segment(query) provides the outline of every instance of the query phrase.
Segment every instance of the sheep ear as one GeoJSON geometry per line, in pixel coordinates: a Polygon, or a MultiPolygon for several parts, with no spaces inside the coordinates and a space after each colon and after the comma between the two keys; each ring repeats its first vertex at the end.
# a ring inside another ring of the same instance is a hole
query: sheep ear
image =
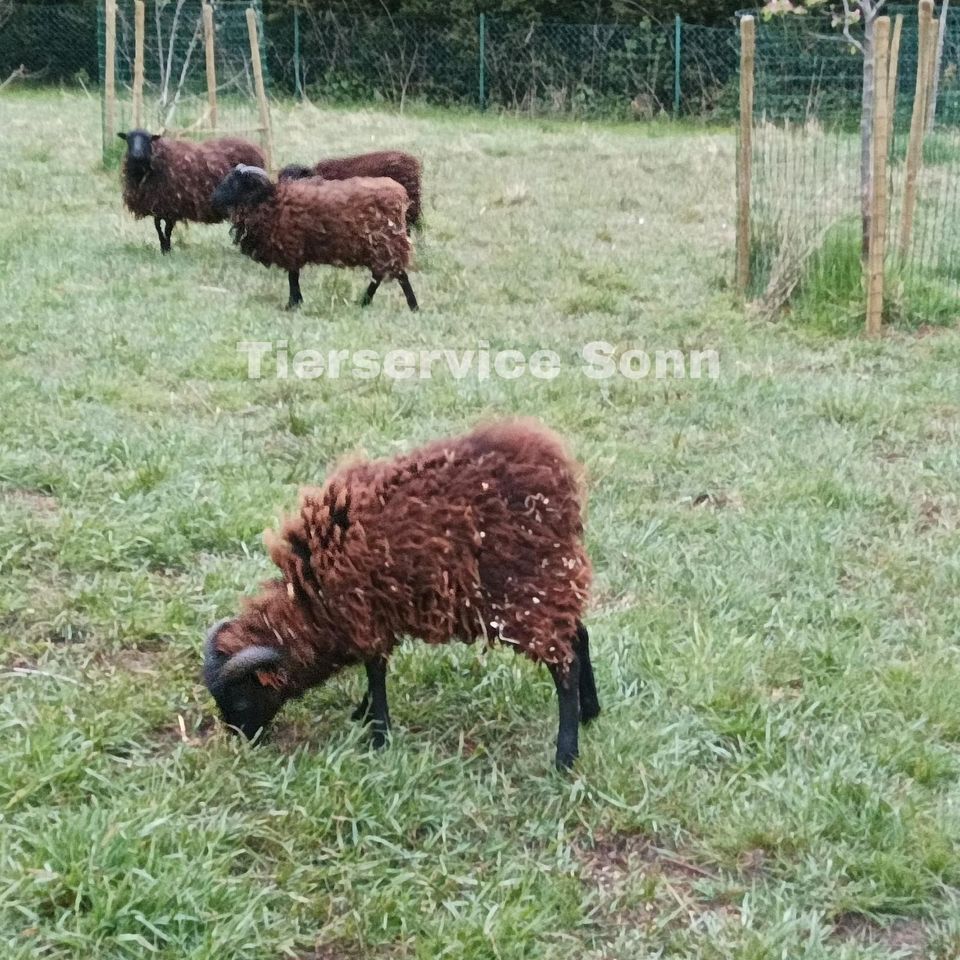
{"type": "Polygon", "coordinates": [[[219,679],[222,684],[226,685],[245,678],[256,672],[266,670],[279,664],[282,658],[281,652],[277,648],[257,645],[248,647],[231,656],[221,669],[219,679]]]}
{"type": "Polygon", "coordinates": [[[120,139],[126,142],[128,139],[128,137],[127,133],[123,132],[118,132],[117,135],[120,139]]]}
{"type": "Polygon", "coordinates": [[[160,134],[153,134],[155,135],[151,135],[151,142],[155,142],[160,139],[161,139],[162,135],[160,134]]]}

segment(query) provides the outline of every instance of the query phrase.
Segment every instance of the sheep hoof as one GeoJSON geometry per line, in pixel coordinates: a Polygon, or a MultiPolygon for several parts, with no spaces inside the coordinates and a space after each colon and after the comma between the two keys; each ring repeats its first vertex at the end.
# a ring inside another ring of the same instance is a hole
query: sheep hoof
{"type": "Polygon", "coordinates": [[[287,312],[298,310],[302,304],[302,300],[298,301],[292,301],[292,300],[287,303],[285,309],[287,312]]]}
{"type": "Polygon", "coordinates": [[[556,755],[555,764],[557,770],[564,773],[571,770],[577,758],[578,754],[572,751],[558,751],[556,755]]]}
{"type": "Polygon", "coordinates": [[[600,705],[596,703],[590,704],[581,704],[581,708],[580,719],[581,723],[585,725],[590,723],[600,715],[601,711],[600,705]]]}
{"type": "Polygon", "coordinates": [[[388,744],[388,737],[382,730],[374,730],[371,737],[371,744],[373,749],[379,751],[385,749],[388,744]]]}

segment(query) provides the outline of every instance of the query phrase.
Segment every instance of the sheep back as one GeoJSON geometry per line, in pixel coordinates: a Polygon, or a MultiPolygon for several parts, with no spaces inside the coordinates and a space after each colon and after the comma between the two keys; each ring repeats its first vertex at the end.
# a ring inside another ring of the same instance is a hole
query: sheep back
{"type": "Polygon", "coordinates": [[[266,266],[274,265],[289,271],[298,270],[306,264],[325,264],[341,267],[369,267],[376,278],[392,278],[409,267],[412,253],[411,242],[405,231],[405,214],[409,202],[404,188],[390,178],[358,178],[342,181],[330,181],[314,178],[278,182],[273,198],[254,207],[238,209],[234,216],[235,233],[243,253],[266,266]]]}
{"type": "Polygon", "coordinates": [[[218,636],[219,652],[232,654],[253,643],[283,646],[293,667],[286,683],[303,690],[346,664],[386,655],[404,634],[438,645],[454,639],[506,644],[536,661],[566,667],[573,658],[572,642],[587,601],[592,571],[583,546],[581,471],[557,436],[534,420],[515,420],[485,425],[462,437],[434,443],[394,460],[350,462],[334,472],[322,488],[302,490],[299,511],[284,520],[279,531],[265,535],[271,557],[283,573],[218,636]]]}
{"type": "Polygon", "coordinates": [[[406,215],[406,223],[411,227],[418,224],[421,216],[422,166],[419,159],[408,153],[400,151],[381,151],[352,156],[320,160],[313,169],[316,176],[329,180],[344,180],[356,177],[386,177],[394,180],[404,187],[410,202],[406,215]]]}
{"type": "Polygon", "coordinates": [[[123,198],[127,207],[138,219],[149,216],[172,220],[186,220],[208,224],[223,222],[226,216],[214,210],[210,202],[213,192],[225,176],[239,163],[263,167],[265,160],[262,151],[252,143],[239,138],[224,138],[198,143],[161,137],[152,144],[151,170],[139,181],[128,175],[126,159],[123,165],[123,198]]]}

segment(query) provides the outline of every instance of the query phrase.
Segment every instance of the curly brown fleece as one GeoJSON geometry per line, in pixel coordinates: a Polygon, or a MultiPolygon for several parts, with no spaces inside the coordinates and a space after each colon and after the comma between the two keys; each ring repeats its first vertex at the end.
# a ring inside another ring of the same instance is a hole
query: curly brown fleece
{"type": "MultiPolygon", "coordinates": [[[[404,151],[379,151],[343,157],[323,159],[311,168],[285,168],[289,170],[307,169],[315,176],[328,180],[345,180],[357,177],[390,178],[402,185],[406,191],[410,202],[406,215],[406,222],[409,228],[418,225],[421,217],[422,179],[422,166],[419,159],[404,151]]],[[[285,178],[282,170],[281,179],[285,178]]]]}
{"type": "Polygon", "coordinates": [[[534,420],[513,420],[482,426],[465,436],[436,442],[393,460],[353,462],[335,471],[322,488],[302,490],[299,511],[266,537],[270,554],[283,578],[269,582],[217,636],[216,651],[230,656],[253,644],[284,648],[284,668],[259,677],[294,697],[349,664],[385,657],[405,634],[436,645],[455,640],[507,644],[535,661],[566,668],[573,659],[573,643],[588,597],[592,570],[583,546],[581,471],[557,436],[534,420]]]}
{"type": "Polygon", "coordinates": [[[239,163],[263,167],[265,160],[262,151],[252,143],[239,138],[224,138],[198,143],[162,137],[152,143],[150,170],[141,178],[128,171],[127,159],[122,165],[124,205],[139,219],[150,216],[173,221],[186,220],[208,224],[221,223],[226,215],[215,210],[211,203],[212,193],[225,176],[239,163]]]}
{"type": "Polygon", "coordinates": [[[298,271],[308,263],[350,267],[368,267],[377,280],[396,277],[408,269],[412,258],[412,246],[403,224],[408,202],[405,189],[391,178],[356,178],[344,181],[330,181],[314,178],[278,182],[271,196],[254,206],[235,208],[232,214],[235,238],[243,253],[266,266],[275,265],[289,271],[298,271]]]}

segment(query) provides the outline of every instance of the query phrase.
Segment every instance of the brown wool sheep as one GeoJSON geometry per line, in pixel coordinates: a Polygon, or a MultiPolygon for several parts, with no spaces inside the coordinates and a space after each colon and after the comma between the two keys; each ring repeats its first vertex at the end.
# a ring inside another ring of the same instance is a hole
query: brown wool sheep
{"type": "Polygon", "coordinates": [[[510,420],[484,425],[461,437],[439,441],[392,460],[352,462],[336,470],[322,487],[302,490],[299,511],[266,537],[270,556],[282,572],[232,620],[222,621],[209,631],[205,651],[204,678],[226,722],[251,738],[267,725],[286,700],[298,697],[348,665],[365,664],[369,689],[353,717],[373,722],[374,746],[383,746],[389,723],[385,681],[388,656],[404,635],[435,645],[457,640],[504,644],[551,669],[559,700],[558,767],[569,767],[578,754],[578,726],[600,713],[583,616],[591,580],[591,566],[583,546],[581,471],[557,436],[534,420],[510,420]]]}
{"type": "Polygon", "coordinates": [[[400,151],[380,151],[358,155],[336,158],[323,159],[312,167],[294,164],[283,168],[279,174],[279,180],[300,179],[316,176],[328,180],[344,180],[356,177],[386,177],[394,180],[403,186],[407,193],[410,203],[405,216],[408,230],[419,225],[422,211],[422,166],[419,159],[408,153],[400,151]]]}
{"type": "Polygon", "coordinates": [[[239,163],[261,166],[265,163],[262,151],[253,144],[239,138],[225,138],[198,143],[178,140],[150,134],[142,129],[118,134],[128,145],[122,171],[124,205],[138,218],[153,217],[162,253],[167,254],[171,248],[171,234],[179,219],[208,224],[221,222],[226,218],[214,209],[211,203],[211,194],[227,173],[239,163]]]}
{"type": "Polygon", "coordinates": [[[288,271],[289,287],[288,310],[298,307],[303,301],[299,283],[299,271],[305,264],[326,264],[341,267],[367,267],[373,276],[361,303],[369,304],[383,279],[398,279],[411,311],[419,309],[407,272],[412,258],[412,245],[405,228],[405,216],[409,201],[405,189],[391,178],[354,178],[342,181],[329,181],[316,178],[271,182],[265,170],[240,164],[227,176],[213,194],[212,202],[217,209],[230,214],[234,237],[242,252],[266,266],[275,265],[288,271]]]}

